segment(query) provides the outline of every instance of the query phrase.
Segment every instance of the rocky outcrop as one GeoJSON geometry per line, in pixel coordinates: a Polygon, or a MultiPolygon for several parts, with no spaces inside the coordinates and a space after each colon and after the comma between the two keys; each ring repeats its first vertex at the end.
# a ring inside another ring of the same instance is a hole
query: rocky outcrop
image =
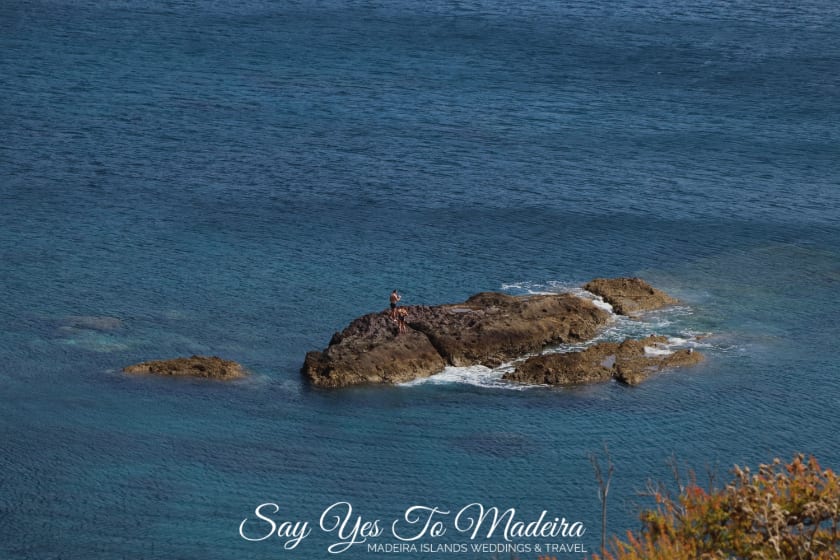
{"type": "Polygon", "coordinates": [[[480,364],[492,367],[525,354],[539,351],[550,345],[587,340],[593,337],[609,318],[609,314],[593,305],[590,301],[566,294],[519,297],[496,293],[481,293],[471,297],[464,304],[426,308],[415,315],[410,314],[409,326],[425,334],[449,365],[460,366],[480,364]]]}
{"type": "Polygon", "coordinates": [[[407,333],[401,334],[386,312],[366,315],[357,319],[341,332],[335,334],[326,350],[307,353],[302,371],[315,386],[338,387],[362,383],[398,383],[440,372],[447,365],[463,366],[479,364],[493,366],[525,354],[538,351],[550,345],[590,339],[609,318],[609,314],[587,300],[566,294],[518,297],[497,293],[480,293],[459,304],[435,306],[408,306],[407,333]]]}
{"type": "Polygon", "coordinates": [[[665,293],[651,286],[640,278],[618,278],[610,279],[598,278],[584,285],[584,289],[598,296],[611,305],[616,313],[624,315],[633,315],[644,311],[656,309],[677,303],[677,300],[669,296],[665,293]]]}
{"type": "Polygon", "coordinates": [[[515,371],[505,374],[503,378],[512,381],[531,384],[560,385],[561,386],[605,382],[613,378],[628,385],[636,385],[655,373],[668,368],[698,364],[703,358],[701,354],[690,349],[681,349],[671,352],[662,348],[669,339],[661,336],[652,336],[640,340],[628,339],[621,343],[607,342],[596,344],[582,351],[541,355],[530,358],[517,367],[515,371]]]}
{"type": "Polygon", "coordinates": [[[357,319],[340,333],[336,333],[327,348],[322,352],[315,351],[307,353],[302,370],[314,385],[328,387],[339,387],[363,383],[398,383],[429,376],[442,370],[446,363],[425,335],[410,328],[403,334],[397,334],[397,325],[393,323],[387,312],[365,315],[357,319]]]}
{"type": "MultiPolygon", "coordinates": [[[[491,367],[560,344],[591,340],[611,316],[588,299],[568,294],[514,296],[486,291],[475,295],[462,303],[434,306],[408,306],[407,333],[399,334],[397,325],[385,311],[359,317],[333,336],[326,349],[307,353],[301,372],[316,386],[339,387],[364,383],[399,383],[436,374],[448,366],[467,366],[479,364],[491,367]]],[[[695,363],[703,357],[689,350],[653,351],[666,340],[654,338],[598,344],[581,352],[538,356],[525,361],[515,371],[505,375],[505,379],[526,383],[561,385],[598,382],[614,379],[633,385],[662,368],[695,363]]],[[[617,313],[629,315],[673,304],[677,301],[638,278],[595,279],[583,287],[611,304],[617,313]]]]}
{"type": "Polygon", "coordinates": [[[164,376],[186,376],[227,380],[245,377],[246,373],[242,366],[236,362],[225,360],[215,356],[211,357],[195,356],[188,358],[177,358],[168,360],[150,361],[125,367],[122,372],[133,374],[152,374],[164,376]]]}

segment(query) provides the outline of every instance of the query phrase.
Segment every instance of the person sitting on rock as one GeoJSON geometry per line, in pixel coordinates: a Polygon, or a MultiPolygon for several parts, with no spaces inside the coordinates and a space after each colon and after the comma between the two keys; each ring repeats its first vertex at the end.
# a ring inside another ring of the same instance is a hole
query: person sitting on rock
{"type": "Polygon", "coordinates": [[[396,289],[391,292],[390,298],[390,316],[393,321],[397,321],[397,303],[401,300],[401,296],[396,289]]]}
{"type": "Polygon", "coordinates": [[[402,334],[407,332],[407,323],[408,309],[404,307],[396,310],[397,315],[398,327],[398,334],[402,334]]]}

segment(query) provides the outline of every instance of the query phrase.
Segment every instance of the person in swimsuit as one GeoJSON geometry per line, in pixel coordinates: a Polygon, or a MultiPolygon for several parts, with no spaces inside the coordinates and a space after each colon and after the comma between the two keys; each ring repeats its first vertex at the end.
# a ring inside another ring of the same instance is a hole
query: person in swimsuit
{"type": "Polygon", "coordinates": [[[401,298],[401,296],[395,288],[390,295],[390,315],[392,320],[397,321],[397,305],[401,298]]]}
{"type": "Polygon", "coordinates": [[[398,334],[402,334],[407,332],[407,323],[408,309],[403,307],[397,310],[398,326],[398,334]]]}

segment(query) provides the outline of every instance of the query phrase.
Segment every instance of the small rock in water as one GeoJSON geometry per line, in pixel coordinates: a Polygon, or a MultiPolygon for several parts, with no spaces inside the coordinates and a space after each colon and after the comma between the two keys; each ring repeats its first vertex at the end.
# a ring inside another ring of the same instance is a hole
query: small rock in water
{"type": "Polygon", "coordinates": [[[189,376],[203,378],[221,379],[225,380],[241,378],[246,376],[244,368],[236,362],[225,360],[215,356],[209,357],[195,355],[189,358],[177,358],[168,360],[148,361],[123,368],[123,372],[134,374],[151,374],[167,376],[189,376]]]}

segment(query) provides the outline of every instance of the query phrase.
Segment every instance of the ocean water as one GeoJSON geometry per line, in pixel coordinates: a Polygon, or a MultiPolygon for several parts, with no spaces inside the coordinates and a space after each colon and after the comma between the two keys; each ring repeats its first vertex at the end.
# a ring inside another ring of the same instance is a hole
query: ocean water
{"type": "MultiPolygon", "coordinates": [[[[278,538],[248,543],[237,532],[259,503],[279,503],[279,518],[315,522],[328,505],[345,500],[366,519],[393,520],[415,503],[454,509],[473,502],[516,508],[529,520],[545,510],[586,524],[585,547],[595,551],[600,535],[597,488],[587,455],[608,445],[616,467],[609,502],[610,533],[635,528],[647,479],[667,479],[669,456],[701,473],[806,452],[840,468],[836,415],[840,407],[840,323],[840,9],[833,2],[500,2],[178,1],[4,0],[0,8],[0,559],[144,558],[323,558],[335,536],[315,533],[290,552],[278,538]],[[573,289],[595,276],[639,275],[681,299],[682,305],[635,321],[616,319],[603,338],[659,333],[686,340],[700,333],[707,360],[698,367],[664,373],[634,389],[614,384],[568,389],[513,387],[484,368],[452,370],[419,384],[326,391],[309,388],[298,371],[307,350],[320,348],[355,316],[383,308],[395,287],[409,304],[454,302],[486,289],[520,293],[573,289]],[[129,363],[195,353],[240,360],[254,375],[230,384],[124,376],[118,370],[129,363]]],[[[489,558],[493,555],[405,553],[402,558],[489,558]]],[[[341,557],[377,557],[358,544],[341,557]]]]}

